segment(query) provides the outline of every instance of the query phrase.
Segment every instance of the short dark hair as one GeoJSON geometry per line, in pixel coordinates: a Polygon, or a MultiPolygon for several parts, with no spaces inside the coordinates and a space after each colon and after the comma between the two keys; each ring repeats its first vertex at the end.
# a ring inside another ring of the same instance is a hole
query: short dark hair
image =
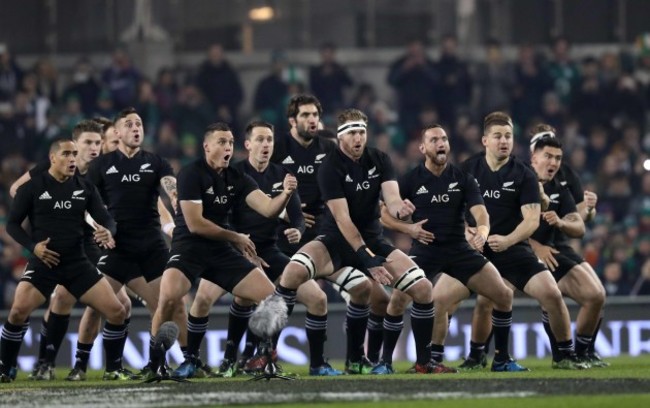
{"type": "Polygon", "coordinates": [[[131,114],[137,114],[136,108],[132,107],[127,107],[122,110],[118,113],[114,119],[114,125],[116,125],[118,121],[122,119],[131,114]]]}
{"type": "Polygon", "coordinates": [[[253,120],[255,121],[252,121],[246,126],[245,131],[245,135],[246,139],[250,139],[250,138],[252,134],[252,130],[257,127],[264,127],[269,129],[273,132],[274,132],[274,128],[272,124],[268,122],[261,120],[253,120]]]}
{"type": "Polygon", "coordinates": [[[206,140],[213,133],[218,131],[222,131],[226,132],[231,131],[231,130],[230,126],[226,123],[222,122],[216,122],[207,126],[207,127],[204,133],[204,140],[206,140]]]}
{"type": "Polygon", "coordinates": [[[489,132],[490,127],[495,126],[507,126],[514,127],[512,120],[509,115],[503,112],[499,111],[495,111],[487,115],[484,120],[484,136],[489,132]]]}
{"type": "Polygon", "coordinates": [[[99,124],[102,128],[102,136],[109,128],[114,127],[114,125],[113,121],[105,117],[94,117],[96,118],[92,118],[92,120],[99,124]]]}
{"type": "Polygon", "coordinates": [[[545,147],[549,147],[562,149],[562,143],[558,138],[550,134],[542,136],[534,145],[533,153],[541,150],[545,147]]]}
{"type": "Polygon", "coordinates": [[[440,128],[444,130],[443,126],[439,124],[436,123],[427,125],[422,129],[421,134],[421,138],[423,138],[426,132],[431,129],[440,128]]]}
{"type": "Polygon", "coordinates": [[[320,102],[315,96],[307,94],[299,94],[292,97],[289,102],[287,109],[287,118],[296,118],[299,112],[299,107],[310,104],[314,104],[316,107],[320,117],[322,114],[323,110],[320,102]]]}
{"type": "Polygon", "coordinates": [[[72,131],[72,140],[77,141],[81,135],[83,133],[87,132],[96,133],[103,137],[103,128],[98,122],[93,119],[86,119],[81,121],[75,125],[72,131]]]}
{"type": "Polygon", "coordinates": [[[552,126],[548,124],[544,123],[540,123],[533,126],[530,131],[529,134],[531,138],[537,134],[539,133],[548,132],[555,134],[557,133],[556,129],[552,126]]]}
{"type": "Polygon", "coordinates": [[[71,139],[66,137],[62,137],[62,138],[55,139],[51,144],[49,150],[49,154],[53,154],[58,152],[61,148],[61,144],[68,142],[70,142],[74,143],[75,142],[71,139]]]}
{"type": "Polygon", "coordinates": [[[360,110],[352,108],[341,111],[337,117],[338,125],[340,126],[350,121],[362,121],[368,124],[368,119],[367,115],[360,110]]]}

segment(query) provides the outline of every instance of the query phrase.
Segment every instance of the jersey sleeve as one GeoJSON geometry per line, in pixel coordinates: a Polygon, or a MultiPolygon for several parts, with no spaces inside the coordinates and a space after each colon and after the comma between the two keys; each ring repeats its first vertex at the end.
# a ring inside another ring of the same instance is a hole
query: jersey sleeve
{"type": "Polygon", "coordinates": [[[257,183],[250,175],[241,172],[242,179],[241,177],[240,192],[240,196],[243,200],[252,192],[260,188],[257,183]]]}
{"type": "Polygon", "coordinates": [[[90,162],[90,163],[86,177],[91,183],[101,189],[101,185],[103,184],[103,179],[101,173],[101,167],[102,157],[100,157],[90,162]]]}
{"type": "Polygon", "coordinates": [[[536,176],[533,171],[527,168],[523,167],[524,169],[524,173],[521,185],[520,206],[536,203],[539,204],[541,201],[539,193],[539,184],[536,176]]]}
{"type": "Polygon", "coordinates": [[[404,199],[413,200],[412,191],[412,186],[413,172],[411,171],[402,176],[397,179],[400,195],[404,199]]]}
{"type": "Polygon", "coordinates": [[[201,201],[202,197],[201,184],[201,177],[195,169],[196,169],[194,165],[183,168],[179,173],[177,179],[178,201],[201,201]]]}
{"type": "Polygon", "coordinates": [[[320,168],[318,172],[317,179],[322,198],[324,202],[335,199],[345,198],[345,194],[342,181],[343,179],[341,174],[334,168],[330,165],[331,161],[326,161],[320,168]]]}
{"type": "Polygon", "coordinates": [[[382,168],[381,171],[382,179],[382,183],[387,181],[396,180],[394,168],[392,162],[390,158],[386,153],[380,152],[380,159],[382,168]]]}
{"type": "Polygon", "coordinates": [[[174,176],[174,173],[172,168],[169,162],[163,158],[159,157],[160,162],[159,165],[159,179],[161,179],[167,176],[174,176]]]}
{"type": "Polygon", "coordinates": [[[86,210],[98,224],[110,231],[113,236],[116,234],[116,223],[107,210],[96,187],[92,184],[88,182],[85,186],[88,193],[88,198],[86,210]]]}
{"type": "Polygon", "coordinates": [[[33,168],[28,171],[30,178],[32,178],[39,174],[41,174],[49,170],[50,165],[49,161],[45,160],[43,160],[39,162],[33,168]]]}
{"type": "Polygon", "coordinates": [[[465,197],[468,209],[476,205],[484,205],[484,201],[481,195],[480,189],[478,183],[474,177],[468,173],[464,173],[464,185],[465,197]]]}
{"type": "Polygon", "coordinates": [[[29,234],[22,228],[22,223],[30,212],[33,205],[33,190],[31,182],[27,182],[18,188],[16,195],[9,211],[6,227],[8,234],[18,243],[31,252],[33,252],[36,243],[31,238],[29,234]]]}
{"type": "Polygon", "coordinates": [[[566,172],[566,177],[569,190],[576,205],[584,201],[584,189],[582,183],[576,173],[571,169],[565,166],[566,172]]]}
{"type": "Polygon", "coordinates": [[[302,234],[305,230],[305,222],[304,217],[302,211],[300,198],[298,193],[294,192],[291,197],[286,207],[286,210],[289,217],[289,224],[291,228],[295,228],[299,230],[302,234]]]}
{"type": "Polygon", "coordinates": [[[560,191],[560,205],[558,209],[558,216],[563,217],[568,214],[572,213],[577,212],[577,208],[571,192],[568,188],[562,188],[560,191]]]}

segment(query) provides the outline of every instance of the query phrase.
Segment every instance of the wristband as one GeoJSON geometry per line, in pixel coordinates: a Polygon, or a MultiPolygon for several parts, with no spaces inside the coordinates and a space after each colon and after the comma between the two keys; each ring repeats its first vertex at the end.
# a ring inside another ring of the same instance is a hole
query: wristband
{"type": "Polygon", "coordinates": [[[382,266],[386,259],[385,257],[379,256],[375,254],[369,249],[368,249],[366,245],[362,245],[356,252],[366,269],[368,269],[382,266]]]}
{"type": "Polygon", "coordinates": [[[175,227],[175,224],[172,222],[170,222],[163,225],[162,229],[165,234],[170,235],[175,227]]]}

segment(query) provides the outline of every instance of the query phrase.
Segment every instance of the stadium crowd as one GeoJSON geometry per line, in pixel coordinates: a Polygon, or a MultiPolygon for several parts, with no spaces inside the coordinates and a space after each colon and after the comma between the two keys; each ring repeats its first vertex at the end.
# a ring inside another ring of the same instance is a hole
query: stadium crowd
{"type": "MultiPolygon", "coordinates": [[[[5,224],[10,202],[9,186],[37,162],[45,158],[52,140],[69,133],[80,120],[100,116],[110,118],[125,107],[134,106],[140,115],[146,131],[144,147],[169,160],[175,172],[200,156],[204,129],[213,122],[229,123],[237,140],[236,158],[243,158],[243,127],[252,116],[273,123],[277,134],[287,133],[286,105],[292,95],[310,91],[322,101],[324,129],[334,129],[336,113],[345,108],[357,108],[369,115],[369,144],[389,154],[398,175],[404,174],[422,160],[418,147],[423,126],[440,122],[447,130],[452,148],[451,161],[457,164],[481,150],[482,117],[495,110],[510,112],[515,124],[515,156],[527,159],[529,127],[540,121],[554,126],[562,140],[565,160],[579,175],[586,189],[598,194],[597,217],[588,224],[585,239],[572,241],[600,277],[609,296],[650,295],[650,129],[648,125],[650,97],[650,53],[605,52],[575,60],[568,41],[560,37],[551,46],[521,45],[514,60],[505,59],[499,42],[487,42],[483,60],[466,60],[459,55],[455,38],[447,37],[441,43],[438,59],[429,58],[426,47],[417,41],[408,45],[403,56],[386,67],[386,79],[395,92],[392,100],[379,99],[372,85],[350,75],[343,61],[337,61],[335,45],[325,44],[320,48],[321,64],[301,67],[306,76],[288,75],[286,55],[274,52],[269,74],[256,85],[253,97],[245,99],[236,66],[229,62],[219,43],[209,48],[205,61],[190,71],[163,67],[155,78],[144,77],[123,50],[116,50],[108,67],[94,67],[87,59],[79,59],[69,77],[57,74],[57,67],[44,57],[31,67],[22,65],[20,55],[13,55],[9,44],[0,44],[0,308],[9,308],[29,255],[7,235],[5,224]],[[243,108],[243,101],[252,101],[251,109],[243,108]]],[[[395,235],[395,246],[407,252],[411,242],[407,236],[395,235]]]]}

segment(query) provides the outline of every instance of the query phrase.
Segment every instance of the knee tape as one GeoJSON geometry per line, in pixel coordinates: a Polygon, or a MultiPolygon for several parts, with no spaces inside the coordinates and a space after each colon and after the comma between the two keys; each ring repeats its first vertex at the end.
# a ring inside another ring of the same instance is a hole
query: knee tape
{"type": "Polygon", "coordinates": [[[422,279],[426,279],[426,276],[423,270],[416,266],[414,266],[406,271],[404,274],[397,279],[394,285],[394,288],[399,290],[405,292],[420,280],[422,279]]]}
{"type": "Polygon", "coordinates": [[[304,252],[297,252],[292,256],[290,260],[299,264],[303,266],[307,269],[309,279],[314,279],[316,274],[316,270],[314,262],[310,255],[304,252]]]}

